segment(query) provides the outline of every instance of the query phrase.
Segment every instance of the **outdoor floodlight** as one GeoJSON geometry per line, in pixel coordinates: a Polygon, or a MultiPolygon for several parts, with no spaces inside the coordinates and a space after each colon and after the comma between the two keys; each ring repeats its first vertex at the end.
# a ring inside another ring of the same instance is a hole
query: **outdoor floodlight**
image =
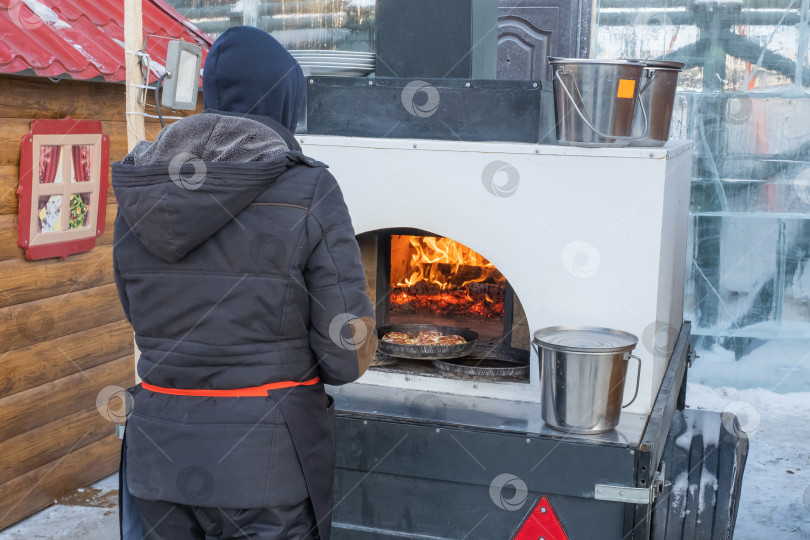
{"type": "Polygon", "coordinates": [[[160,103],[165,107],[178,110],[192,110],[196,108],[202,53],[201,46],[181,40],[171,40],[168,45],[166,59],[166,75],[160,103]]]}

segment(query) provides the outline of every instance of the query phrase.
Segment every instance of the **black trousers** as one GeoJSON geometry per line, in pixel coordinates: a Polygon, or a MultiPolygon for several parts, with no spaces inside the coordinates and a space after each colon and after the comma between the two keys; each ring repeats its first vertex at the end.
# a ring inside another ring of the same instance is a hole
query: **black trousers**
{"type": "Polygon", "coordinates": [[[222,540],[239,539],[262,540],[317,540],[316,522],[310,501],[306,500],[302,504],[291,507],[243,509],[227,509],[191,506],[162,501],[154,501],[136,498],[138,510],[144,533],[143,540],[222,540]]]}

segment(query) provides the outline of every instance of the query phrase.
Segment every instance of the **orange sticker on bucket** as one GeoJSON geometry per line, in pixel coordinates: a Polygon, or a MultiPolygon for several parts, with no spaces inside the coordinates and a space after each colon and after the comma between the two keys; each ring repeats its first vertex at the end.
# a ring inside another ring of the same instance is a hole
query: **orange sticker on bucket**
{"type": "Polygon", "coordinates": [[[620,79],[618,87],[617,96],[619,98],[634,98],[634,93],[636,80],[620,79]]]}

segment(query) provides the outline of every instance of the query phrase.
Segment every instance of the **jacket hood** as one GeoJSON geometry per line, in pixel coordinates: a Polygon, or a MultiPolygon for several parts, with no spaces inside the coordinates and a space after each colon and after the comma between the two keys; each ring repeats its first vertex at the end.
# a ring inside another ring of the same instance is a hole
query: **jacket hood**
{"type": "Polygon", "coordinates": [[[151,253],[169,262],[176,262],[225,226],[285,171],[290,164],[287,146],[280,135],[269,127],[251,119],[207,113],[201,113],[181,120],[162,130],[154,142],[141,141],[121,162],[112,165],[112,182],[119,209],[133,233],[151,253]]]}
{"type": "Polygon", "coordinates": [[[262,30],[246,26],[236,26],[225,31],[210,48],[203,71],[203,92],[205,108],[236,113],[250,114],[269,117],[280,123],[292,133],[295,129],[299,111],[303,104],[306,89],[304,75],[298,63],[278,41],[262,30]]]}

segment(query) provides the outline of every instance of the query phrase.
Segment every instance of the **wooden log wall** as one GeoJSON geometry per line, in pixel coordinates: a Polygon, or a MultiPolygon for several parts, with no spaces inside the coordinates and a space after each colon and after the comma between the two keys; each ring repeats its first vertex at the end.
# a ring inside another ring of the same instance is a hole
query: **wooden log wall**
{"type": "MultiPolygon", "coordinates": [[[[109,190],[105,232],[91,251],[59,260],[26,261],[23,250],[17,246],[17,226],[20,141],[34,119],[59,119],[67,117],[102,120],[103,130],[111,139],[111,162],[120,160],[127,152],[124,84],[97,83],[66,80],[54,82],[44,78],[0,75],[0,530],[46,506],[60,496],[112,474],[118,468],[120,443],[114,432],[114,424],[97,409],[97,397],[108,386],[127,388],[134,383],[133,332],[120,306],[113,277],[112,262],[113,224],[117,210],[114,194],[109,190]]],[[[154,139],[161,127],[157,121],[146,119],[147,138],[154,139]]],[[[163,114],[183,117],[189,112],[168,110],[163,114]]],[[[155,104],[151,92],[148,103],[155,104]]],[[[203,107],[200,94],[198,112],[203,107]]],[[[153,105],[146,111],[155,114],[153,105]]]]}

